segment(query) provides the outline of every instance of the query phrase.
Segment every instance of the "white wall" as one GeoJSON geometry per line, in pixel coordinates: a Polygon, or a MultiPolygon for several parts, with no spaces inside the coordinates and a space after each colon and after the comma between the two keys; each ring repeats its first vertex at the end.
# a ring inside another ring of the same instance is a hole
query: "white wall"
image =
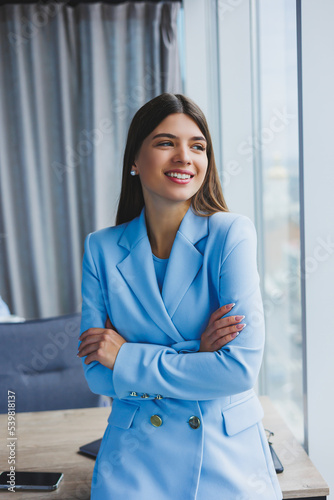
{"type": "Polygon", "coordinates": [[[333,313],[334,305],[334,0],[301,0],[302,22],[302,58],[303,114],[305,233],[306,279],[306,334],[308,437],[310,458],[329,484],[334,496],[334,317],[333,313]]]}

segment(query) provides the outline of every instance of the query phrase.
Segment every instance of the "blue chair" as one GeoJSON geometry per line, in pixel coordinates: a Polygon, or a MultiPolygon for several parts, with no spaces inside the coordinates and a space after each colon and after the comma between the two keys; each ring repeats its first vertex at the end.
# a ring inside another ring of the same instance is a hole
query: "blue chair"
{"type": "Polygon", "coordinates": [[[69,315],[45,319],[31,320],[20,323],[0,323],[1,360],[0,365],[0,378],[1,382],[0,399],[0,413],[7,413],[8,390],[15,392],[16,412],[69,409],[102,406],[106,405],[105,398],[91,392],[85,379],[81,360],[76,356],[80,326],[81,314],[77,313],[69,315]]]}

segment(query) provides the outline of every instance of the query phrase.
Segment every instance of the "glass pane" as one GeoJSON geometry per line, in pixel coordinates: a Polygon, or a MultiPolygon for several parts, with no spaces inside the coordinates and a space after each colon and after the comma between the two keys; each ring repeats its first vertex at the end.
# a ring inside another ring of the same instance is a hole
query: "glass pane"
{"type": "Polygon", "coordinates": [[[295,3],[289,0],[258,0],[257,5],[259,62],[257,70],[259,103],[260,107],[260,128],[257,132],[254,147],[259,150],[263,193],[256,193],[255,198],[261,205],[263,234],[259,235],[262,244],[264,259],[264,276],[262,276],[267,338],[264,368],[264,391],[279,408],[281,413],[297,438],[302,442],[304,438],[303,419],[303,384],[300,273],[300,229],[298,132],[297,70],[296,23],[295,3]]]}

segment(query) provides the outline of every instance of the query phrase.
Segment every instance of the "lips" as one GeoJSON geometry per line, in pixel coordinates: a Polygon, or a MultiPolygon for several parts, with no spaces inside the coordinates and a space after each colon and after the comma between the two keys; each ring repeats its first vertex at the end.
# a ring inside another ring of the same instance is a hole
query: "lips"
{"type": "Polygon", "coordinates": [[[194,177],[195,174],[192,172],[187,170],[181,169],[172,169],[165,172],[163,173],[168,176],[168,175],[175,174],[179,174],[184,175],[182,174],[189,175],[191,176],[189,177],[194,177]]]}
{"type": "Polygon", "coordinates": [[[188,171],[176,170],[171,170],[164,173],[167,178],[170,181],[174,183],[181,184],[187,184],[191,181],[194,176],[194,174],[188,171]]]}

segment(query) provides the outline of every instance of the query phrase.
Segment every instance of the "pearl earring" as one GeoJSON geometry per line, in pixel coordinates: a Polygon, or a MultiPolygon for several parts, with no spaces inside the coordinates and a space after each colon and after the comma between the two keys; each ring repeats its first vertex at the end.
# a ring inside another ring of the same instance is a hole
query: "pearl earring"
{"type": "Polygon", "coordinates": [[[134,176],[136,175],[136,172],[133,170],[131,170],[130,173],[133,177],[134,176]]]}

